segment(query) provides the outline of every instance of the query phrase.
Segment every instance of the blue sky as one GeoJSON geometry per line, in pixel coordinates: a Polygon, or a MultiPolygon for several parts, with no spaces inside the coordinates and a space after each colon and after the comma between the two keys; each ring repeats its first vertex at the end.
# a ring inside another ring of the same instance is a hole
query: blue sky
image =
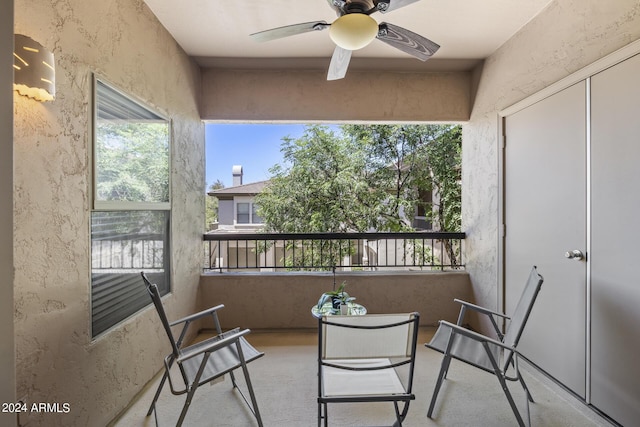
{"type": "Polygon", "coordinates": [[[228,187],[232,185],[232,165],[243,165],[243,184],[269,179],[268,169],[274,165],[283,161],[280,146],[282,137],[289,136],[295,139],[303,135],[305,124],[217,124],[207,123],[205,128],[206,136],[206,176],[207,188],[219,179],[228,187]]]}

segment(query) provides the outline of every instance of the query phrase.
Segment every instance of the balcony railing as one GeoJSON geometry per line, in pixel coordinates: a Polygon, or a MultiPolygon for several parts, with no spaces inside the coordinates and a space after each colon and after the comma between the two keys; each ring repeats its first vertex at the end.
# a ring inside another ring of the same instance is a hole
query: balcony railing
{"type": "Polygon", "coordinates": [[[281,233],[208,233],[203,235],[205,256],[204,271],[235,271],[329,271],[334,268],[349,271],[372,271],[384,269],[407,270],[439,270],[464,268],[462,244],[466,234],[462,232],[340,233],[285,234],[281,233]]]}
{"type": "Polygon", "coordinates": [[[134,271],[138,274],[140,269],[163,269],[165,255],[163,235],[147,233],[117,234],[111,234],[104,237],[96,237],[95,232],[92,241],[92,268],[93,272],[134,271]]]}

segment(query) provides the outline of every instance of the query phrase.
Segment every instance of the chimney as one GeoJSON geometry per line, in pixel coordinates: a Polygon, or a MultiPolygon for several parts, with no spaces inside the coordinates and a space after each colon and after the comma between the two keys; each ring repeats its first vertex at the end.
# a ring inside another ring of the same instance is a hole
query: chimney
{"type": "Polygon", "coordinates": [[[238,186],[243,184],[243,173],[242,166],[240,165],[234,165],[232,168],[232,173],[233,179],[232,186],[238,186]]]}

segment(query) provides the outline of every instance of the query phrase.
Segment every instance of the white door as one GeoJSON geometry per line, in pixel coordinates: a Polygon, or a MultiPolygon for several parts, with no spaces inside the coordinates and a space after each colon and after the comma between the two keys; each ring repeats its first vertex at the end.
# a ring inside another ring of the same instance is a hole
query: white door
{"type": "Polygon", "coordinates": [[[520,347],[523,353],[538,366],[579,395],[585,398],[586,344],[586,262],[582,260],[571,260],[565,257],[566,252],[586,250],[586,83],[583,81],[513,114],[506,117],[504,121],[506,144],[504,155],[504,217],[506,234],[504,243],[505,271],[505,312],[511,313],[517,302],[532,265],[537,265],[539,273],[544,276],[544,283],[522,337],[520,347]]]}
{"type": "Polygon", "coordinates": [[[591,357],[591,403],[624,426],[638,425],[640,418],[640,280],[638,264],[640,259],[640,233],[638,229],[640,215],[640,54],[591,77],[592,106],[591,110],[592,172],[591,303],[592,346],[591,357]]]}

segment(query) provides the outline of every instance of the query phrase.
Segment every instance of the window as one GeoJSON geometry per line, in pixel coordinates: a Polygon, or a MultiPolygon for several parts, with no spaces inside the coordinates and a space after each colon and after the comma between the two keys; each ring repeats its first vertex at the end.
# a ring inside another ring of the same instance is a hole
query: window
{"type": "Polygon", "coordinates": [[[257,214],[257,211],[258,207],[256,204],[252,204],[252,223],[257,224],[262,224],[263,222],[262,218],[257,214]]]}
{"type": "Polygon", "coordinates": [[[433,226],[431,220],[432,217],[433,201],[432,191],[421,189],[418,192],[418,202],[416,208],[416,214],[413,220],[413,227],[418,230],[432,230],[433,226]]]}
{"type": "Polygon", "coordinates": [[[95,100],[93,166],[94,187],[91,220],[91,286],[92,336],[97,336],[150,303],[145,287],[140,283],[140,271],[144,271],[159,287],[162,295],[170,290],[170,186],[169,182],[170,160],[170,122],[102,81],[95,79],[95,100]]]}
{"type": "MultiPolygon", "coordinates": [[[[258,206],[251,202],[242,202],[236,201],[235,205],[236,213],[236,224],[262,224],[263,220],[257,213],[258,206]]],[[[243,199],[247,200],[250,198],[245,198],[243,199]]]]}
{"type": "Polygon", "coordinates": [[[250,223],[250,203],[237,203],[237,216],[236,220],[238,224],[246,224],[250,223]]]}

